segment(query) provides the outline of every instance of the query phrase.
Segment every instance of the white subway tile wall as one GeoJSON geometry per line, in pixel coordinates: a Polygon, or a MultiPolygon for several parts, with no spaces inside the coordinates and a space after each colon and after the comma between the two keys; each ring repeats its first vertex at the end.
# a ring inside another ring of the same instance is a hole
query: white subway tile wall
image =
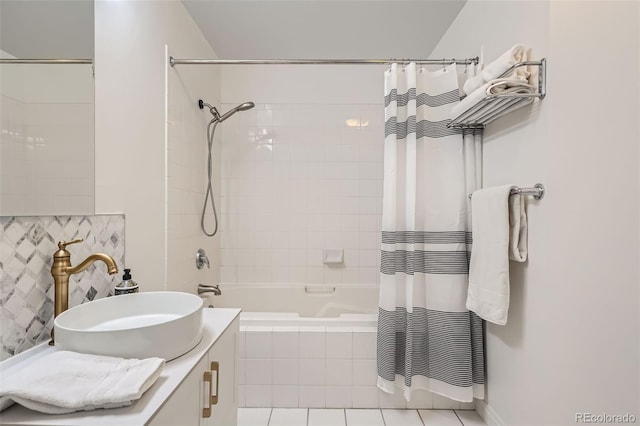
{"type": "MultiPolygon", "coordinates": [[[[257,104],[255,108],[232,117],[222,127],[222,185],[221,191],[222,238],[221,281],[226,283],[375,284],[379,282],[379,255],[382,199],[384,124],[383,108],[379,105],[356,104],[348,105],[257,104]],[[344,249],[344,264],[328,266],[323,263],[322,249],[344,249]]],[[[232,108],[235,104],[223,104],[223,109],[232,108]]]]}
{"type": "Polygon", "coordinates": [[[83,214],[92,213],[94,208],[94,133],[93,77],[91,65],[12,65],[1,65],[0,125],[0,215],[49,215],[63,212],[67,214],[83,214]]]}
{"type": "Polygon", "coordinates": [[[239,398],[240,406],[253,407],[308,408],[378,408],[401,409],[407,408],[420,409],[473,409],[474,403],[461,403],[424,391],[415,391],[410,402],[406,401],[400,392],[390,396],[377,388],[376,350],[375,343],[376,327],[315,327],[309,326],[293,327],[241,326],[239,339],[240,357],[238,376],[240,387],[239,398]]]}

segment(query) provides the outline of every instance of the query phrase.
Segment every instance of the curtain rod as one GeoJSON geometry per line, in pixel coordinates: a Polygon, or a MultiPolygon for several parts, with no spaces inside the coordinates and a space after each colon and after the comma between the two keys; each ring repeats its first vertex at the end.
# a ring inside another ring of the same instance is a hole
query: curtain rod
{"type": "Polygon", "coordinates": [[[20,59],[0,58],[0,63],[26,64],[92,64],[94,60],[90,59],[20,59]]]}
{"type": "Polygon", "coordinates": [[[212,59],[214,60],[200,59],[178,59],[170,57],[169,62],[172,67],[176,65],[218,65],[251,64],[301,64],[299,65],[312,64],[363,65],[374,65],[398,63],[408,63],[412,62],[419,64],[445,65],[454,63],[464,65],[477,64],[479,61],[479,57],[460,59],[453,58],[449,59],[444,58],[442,59],[312,59],[264,60],[252,59],[232,60],[212,59]]]}

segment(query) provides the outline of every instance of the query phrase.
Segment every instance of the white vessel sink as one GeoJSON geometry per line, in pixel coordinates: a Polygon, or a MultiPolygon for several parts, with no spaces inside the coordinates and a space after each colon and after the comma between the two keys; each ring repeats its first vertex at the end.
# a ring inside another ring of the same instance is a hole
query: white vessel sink
{"type": "Polygon", "coordinates": [[[76,306],[60,314],[54,321],[55,345],[63,349],[84,353],[131,358],[158,357],[171,360],[191,350],[202,338],[202,314],[203,300],[199,297],[191,294],[179,292],[147,292],[109,297],[76,306]]]}

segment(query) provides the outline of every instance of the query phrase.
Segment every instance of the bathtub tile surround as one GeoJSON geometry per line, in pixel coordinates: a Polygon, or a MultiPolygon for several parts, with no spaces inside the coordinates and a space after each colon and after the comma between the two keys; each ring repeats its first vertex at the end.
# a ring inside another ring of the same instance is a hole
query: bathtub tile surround
{"type": "MultiPolygon", "coordinates": [[[[76,264],[92,253],[105,252],[114,258],[120,270],[124,267],[124,234],[125,220],[123,215],[96,215],[88,216],[0,216],[0,322],[0,340],[2,344],[0,360],[4,360],[48,339],[53,323],[53,279],[50,272],[52,255],[57,249],[57,241],[83,238],[84,242],[71,246],[72,264],[76,264]]],[[[84,273],[74,276],[70,283],[69,305],[73,306],[88,301],[110,295],[120,279],[120,275],[108,276],[103,266],[91,265],[84,273]]]]}
{"type": "Polygon", "coordinates": [[[271,386],[267,385],[246,385],[244,390],[245,396],[246,405],[253,407],[263,407],[265,408],[272,407],[272,391],[271,386]]]}
{"type": "MultiPolygon", "coordinates": [[[[229,119],[221,130],[223,139],[221,205],[223,219],[221,277],[222,283],[333,284],[377,284],[379,272],[380,220],[382,204],[382,169],[384,133],[382,107],[367,104],[331,105],[324,104],[256,103],[255,109],[229,119]],[[331,265],[324,262],[323,249],[343,249],[343,262],[331,265]]],[[[232,104],[223,104],[224,110],[232,104]]]]}
{"type": "Polygon", "coordinates": [[[287,385],[274,385],[272,388],[272,407],[286,408],[291,407],[297,407],[299,404],[299,390],[297,385],[293,386],[287,385]]]}
{"type": "Polygon", "coordinates": [[[353,403],[352,399],[353,397],[351,388],[347,386],[336,386],[338,387],[327,386],[325,389],[325,403],[327,407],[342,408],[353,408],[353,403]]]}
{"type": "Polygon", "coordinates": [[[239,338],[240,358],[238,375],[240,387],[239,392],[240,407],[314,408],[375,408],[398,409],[410,408],[417,409],[474,409],[474,404],[461,403],[424,391],[415,391],[409,404],[400,393],[390,395],[377,389],[376,349],[376,326],[347,327],[330,325],[322,326],[301,325],[297,326],[262,326],[248,325],[241,327],[239,338]]]}

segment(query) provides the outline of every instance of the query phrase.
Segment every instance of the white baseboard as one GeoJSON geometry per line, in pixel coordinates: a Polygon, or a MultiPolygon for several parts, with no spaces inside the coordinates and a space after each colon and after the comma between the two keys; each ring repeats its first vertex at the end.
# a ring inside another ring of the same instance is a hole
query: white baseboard
{"type": "Polygon", "coordinates": [[[483,400],[477,400],[476,398],[475,403],[476,411],[479,415],[485,422],[489,426],[506,426],[506,424],[500,417],[494,409],[483,400]]]}

